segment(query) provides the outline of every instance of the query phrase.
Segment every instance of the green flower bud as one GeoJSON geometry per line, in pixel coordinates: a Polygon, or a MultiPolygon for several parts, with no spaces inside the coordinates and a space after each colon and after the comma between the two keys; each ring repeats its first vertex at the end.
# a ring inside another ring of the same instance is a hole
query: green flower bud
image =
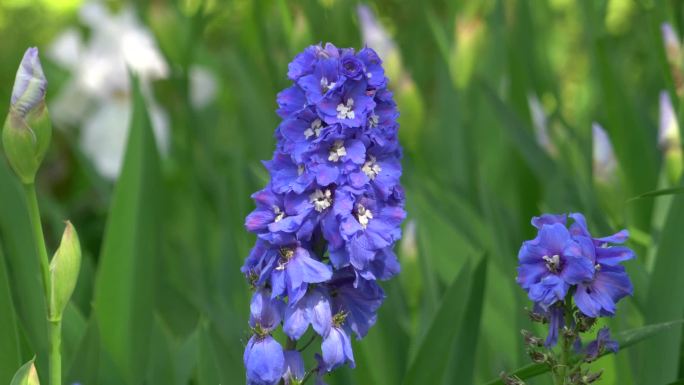
{"type": "Polygon", "coordinates": [[[51,319],[60,319],[63,311],[70,299],[77,282],[81,263],[81,250],[77,232],[71,223],[67,220],[65,230],[62,237],[60,245],[50,263],[51,284],[50,297],[50,315],[51,319]]]}
{"type": "Polygon", "coordinates": [[[38,375],[34,363],[35,358],[25,364],[17,371],[10,384],[11,385],[40,385],[38,375]]]}
{"type": "Polygon", "coordinates": [[[10,164],[23,183],[28,184],[33,183],[37,171],[49,146],[52,130],[45,101],[47,82],[39,60],[37,48],[33,47],[27,50],[18,69],[12,93],[10,109],[2,133],[2,139],[5,152],[10,164]]]}

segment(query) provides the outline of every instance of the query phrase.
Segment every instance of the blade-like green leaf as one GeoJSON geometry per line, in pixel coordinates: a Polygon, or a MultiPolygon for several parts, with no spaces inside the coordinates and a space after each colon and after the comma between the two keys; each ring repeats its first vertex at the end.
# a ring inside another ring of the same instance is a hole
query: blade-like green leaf
{"type": "Polygon", "coordinates": [[[684,194],[684,187],[674,187],[672,188],[668,188],[650,191],[629,199],[627,202],[631,202],[640,199],[650,198],[654,198],[659,196],[663,196],[680,194],[684,194]]]}
{"type": "MultiPolygon", "coordinates": [[[[684,259],[681,254],[684,247],[684,238],[682,238],[682,229],[684,229],[684,195],[676,195],[673,199],[660,239],[655,258],[655,264],[650,279],[647,299],[644,305],[644,315],[647,323],[655,323],[681,317],[684,312],[684,296],[672,294],[684,292],[684,282],[681,278],[681,273],[684,269],[684,259]]],[[[639,350],[640,354],[636,369],[640,379],[639,383],[649,383],[662,384],[677,380],[680,362],[680,339],[682,335],[682,328],[675,328],[660,335],[644,344],[639,350]]]]}
{"type": "MultiPolygon", "coordinates": [[[[636,344],[641,341],[654,336],[659,333],[667,330],[679,327],[684,323],[684,319],[649,325],[643,327],[627,330],[616,334],[615,338],[618,342],[621,350],[636,344]]],[[[548,372],[550,368],[545,364],[540,364],[532,363],[510,372],[509,374],[524,380],[548,372]]],[[[502,379],[493,379],[484,385],[503,385],[502,379]]],[[[611,352],[604,351],[601,356],[609,354],[611,352]]]]}
{"type": "Polygon", "coordinates": [[[104,237],[95,287],[95,306],[102,345],[128,384],[139,383],[145,372],[148,356],[150,332],[154,319],[153,314],[156,262],[158,248],[160,217],[159,203],[163,196],[158,155],[143,97],[136,84],[134,88],[133,114],[130,124],[128,144],[121,174],[115,190],[104,237]]]}
{"type": "Polygon", "coordinates": [[[5,264],[5,259],[0,246],[0,326],[0,342],[0,375],[0,383],[8,383],[12,378],[17,366],[21,364],[21,355],[19,343],[18,329],[14,306],[12,301],[11,290],[5,264]]]}
{"type": "Polygon", "coordinates": [[[40,267],[33,240],[26,202],[17,179],[11,172],[3,158],[0,162],[0,237],[7,267],[8,278],[18,321],[29,343],[30,350],[37,355],[36,365],[40,374],[47,373],[47,355],[48,348],[47,341],[46,306],[39,272],[40,267]]]}
{"type": "Polygon", "coordinates": [[[480,81],[479,84],[484,94],[490,102],[498,116],[510,138],[516,146],[521,155],[525,160],[527,164],[540,178],[544,178],[554,174],[556,168],[553,161],[537,144],[531,132],[525,128],[519,117],[501,99],[486,83],[480,81]]]}
{"type": "MultiPolygon", "coordinates": [[[[482,297],[483,283],[478,281],[484,281],[486,261],[484,257],[472,275],[468,265],[464,266],[443,295],[441,303],[431,325],[423,339],[404,380],[402,384],[430,384],[439,383],[443,380],[447,366],[452,365],[445,359],[435,359],[435,357],[447,357],[451,354],[454,359],[460,358],[461,351],[453,344],[460,344],[456,337],[468,332],[463,325],[471,326],[475,320],[469,318],[468,311],[475,311],[479,305],[475,304],[474,300],[482,297]]],[[[479,325],[479,314],[477,320],[479,325]]]]}
{"type": "Polygon", "coordinates": [[[442,383],[445,385],[459,384],[468,385],[473,383],[473,375],[475,367],[475,353],[477,349],[485,290],[487,274],[487,257],[485,256],[472,274],[470,292],[458,335],[451,348],[451,351],[448,357],[447,366],[442,383]]]}

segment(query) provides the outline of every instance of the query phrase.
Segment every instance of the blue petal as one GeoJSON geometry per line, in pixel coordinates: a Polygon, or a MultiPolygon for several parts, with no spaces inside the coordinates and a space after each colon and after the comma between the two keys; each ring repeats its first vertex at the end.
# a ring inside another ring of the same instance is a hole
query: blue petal
{"type": "Polygon", "coordinates": [[[294,382],[292,380],[296,381],[300,381],[304,378],[305,372],[305,368],[303,359],[300,352],[295,350],[289,350],[284,352],[285,362],[285,375],[284,373],[283,378],[287,384],[291,384],[294,382]]]}
{"type": "Polygon", "coordinates": [[[244,357],[244,363],[246,368],[247,384],[276,384],[281,378],[285,370],[285,359],[283,350],[281,345],[270,336],[261,337],[253,336],[248,343],[244,357]]]}
{"type": "Polygon", "coordinates": [[[538,217],[533,217],[531,221],[532,225],[538,229],[541,229],[544,225],[548,225],[558,223],[565,225],[566,223],[566,214],[544,214],[538,217]]]}

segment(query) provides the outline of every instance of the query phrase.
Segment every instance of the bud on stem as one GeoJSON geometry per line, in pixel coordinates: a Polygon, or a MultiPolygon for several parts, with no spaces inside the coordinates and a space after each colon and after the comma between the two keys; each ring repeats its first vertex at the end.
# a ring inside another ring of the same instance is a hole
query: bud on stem
{"type": "Polygon", "coordinates": [[[51,288],[50,293],[50,318],[56,320],[60,320],[64,309],[70,299],[77,282],[81,263],[81,250],[77,232],[71,223],[67,221],[65,230],[62,237],[60,245],[50,263],[51,288]]]}
{"type": "Polygon", "coordinates": [[[40,385],[39,379],[37,373],[34,363],[35,357],[21,367],[16,373],[11,381],[10,385],[40,385]]]}
{"type": "Polygon", "coordinates": [[[10,109],[3,128],[2,139],[5,152],[11,166],[24,184],[31,184],[48,148],[52,129],[45,103],[45,96],[47,84],[40,62],[37,48],[28,48],[23,58],[17,73],[12,93],[10,109]]]}

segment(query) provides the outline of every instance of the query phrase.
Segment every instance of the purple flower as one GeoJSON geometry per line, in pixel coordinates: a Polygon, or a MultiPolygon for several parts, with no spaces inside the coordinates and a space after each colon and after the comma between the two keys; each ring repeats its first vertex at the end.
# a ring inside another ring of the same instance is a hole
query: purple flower
{"type": "Polygon", "coordinates": [[[254,329],[254,334],[250,339],[246,347],[243,358],[246,369],[247,383],[256,385],[277,383],[283,375],[285,368],[285,356],[281,345],[271,337],[270,332],[279,325],[285,304],[280,300],[272,298],[266,289],[260,289],[253,295],[251,303],[250,325],[254,329]]]}
{"type": "Polygon", "coordinates": [[[376,281],[389,279],[401,270],[393,247],[401,236],[401,224],[406,215],[404,208],[405,196],[400,184],[402,151],[398,141],[398,111],[391,92],[386,89],[387,82],[381,60],[372,49],[341,49],[329,44],[308,47],[289,64],[288,76],[294,83],[277,95],[278,115],[283,119],[275,131],[276,147],[272,159],[263,162],[271,178],[266,187],[252,195],[257,207],[245,219],[246,230],[257,234],[257,241],[241,269],[257,293],[252,302],[254,316],[249,320],[255,332],[246,351],[245,360],[248,370],[264,370],[264,376],[252,375],[254,383],[274,381],[276,373],[287,383],[300,380],[303,376],[302,357],[294,350],[283,353],[281,346],[270,336],[271,330],[282,323],[283,332],[296,344],[311,327],[322,339],[318,368],[314,368],[318,384],[323,384],[322,375],[344,364],[355,366],[350,338],[352,333],[361,340],[377,320],[377,312],[384,299],[384,292],[376,281]],[[264,368],[264,359],[253,357],[260,353],[273,361],[273,368],[264,368]],[[261,312],[267,302],[273,311],[261,312]]]}
{"type": "Polygon", "coordinates": [[[593,277],[594,267],[590,260],[582,255],[582,250],[578,242],[574,240],[565,225],[558,223],[544,224],[540,227],[538,235],[535,239],[523,243],[518,256],[519,262],[517,282],[528,292],[529,297],[543,308],[547,309],[556,302],[564,299],[570,285],[577,284],[593,277]]]}
{"type": "Polygon", "coordinates": [[[261,336],[255,334],[250,339],[245,350],[243,360],[246,368],[247,384],[259,385],[276,384],[281,378],[285,369],[285,359],[282,347],[278,342],[269,335],[261,336]]]}
{"type": "Polygon", "coordinates": [[[367,124],[367,118],[373,110],[376,104],[373,99],[367,92],[367,85],[365,81],[361,81],[354,83],[345,83],[340,91],[327,95],[317,105],[319,114],[326,123],[331,124],[338,123],[348,128],[359,127],[367,124]]]}
{"type": "Polygon", "coordinates": [[[325,363],[327,371],[331,371],[336,368],[346,363],[348,363],[351,368],[355,368],[355,363],[352,350],[350,337],[344,329],[344,328],[337,326],[332,326],[327,336],[323,339],[322,346],[323,360],[325,363]]]}
{"type": "Polygon", "coordinates": [[[293,385],[301,383],[305,375],[305,368],[303,359],[300,352],[295,350],[289,350],[284,352],[285,362],[285,373],[283,374],[283,378],[285,385],[293,385]]]}
{"type": "Polygon", "coordinates": [[[583,252],[594,265],[595,274],[592,279],[579,283],[574,296],[575,302],[579,309],[588,317],[611,316],[615,314],[616,304],[620,299],[633,293],[633,288],[630,280],[624,268],[618,263],[634,258],[633,250],[623,246],[614,246],[610,244],[622,244],[628,239],[628,233],[625,229],[611,236],[599,238],[593,238],[587,228],[586,221],[583,215],[578,213],[574,213],[569,216],[575,220],[569,230],[582,246],[583,252]]]}
{"type": "Polygon", "coordinates": [[[590,362],[598,358],[599,355],[606,351],[610,351],[614,353],[618,352],[619,346],[617,341],[611,340],[610,336],[610,332],[607,327],[603,327],[598,331],[596,340],[593,341],[588,344],[585,350],[586,356],[586,360],[590,362]]]}
{"type": "Polygon", "coordinates": [[[293,306],[289,306],[285,311],[285,317],[283,327],[283,331],[291,338],[298,340],[306,331],[310,323],[318,335],[324,336],[328,334],[332,320],[332,313],[329,295],[323,288],[315,288],[310,290],[304,297],[293,306]]]}

